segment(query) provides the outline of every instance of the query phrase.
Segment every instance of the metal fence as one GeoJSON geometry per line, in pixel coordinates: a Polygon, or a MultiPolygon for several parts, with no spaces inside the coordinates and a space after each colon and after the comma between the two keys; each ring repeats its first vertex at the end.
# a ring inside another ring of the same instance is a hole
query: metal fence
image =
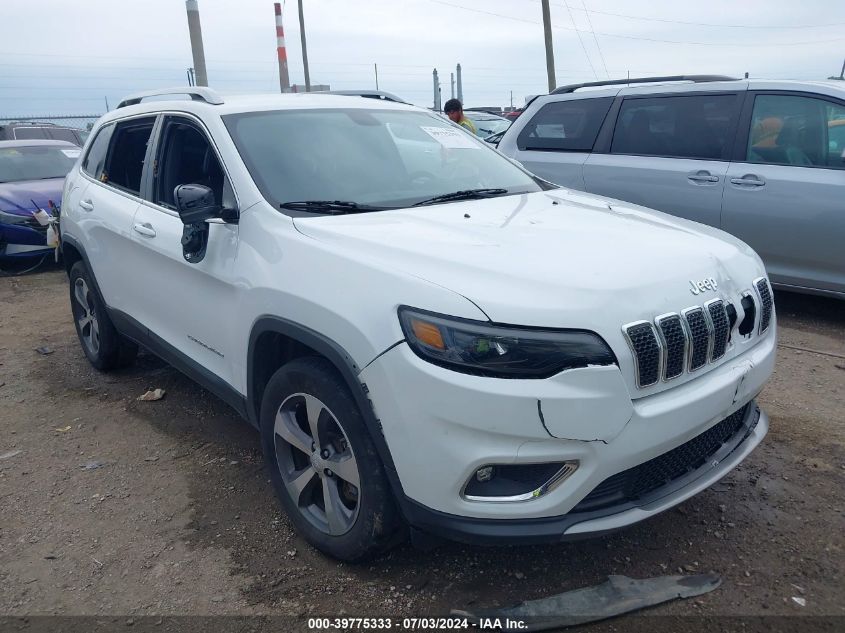
{"type": "Polygon", "coordinates": [[[101,114],[69,115],[54,115],[34,116],[30,114],[19,116],[8,116],[4,113],[0,113],[0,125],[5,125],[11,123],[22,123],[35,126],[39,123],[47,123],[59,126],[69,127],[85,131],[90,130],[101,114]]]}

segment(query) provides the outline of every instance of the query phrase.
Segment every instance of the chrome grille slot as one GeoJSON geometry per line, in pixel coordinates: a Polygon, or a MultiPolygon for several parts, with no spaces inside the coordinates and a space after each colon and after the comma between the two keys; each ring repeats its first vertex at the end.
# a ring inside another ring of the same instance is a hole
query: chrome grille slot
{"type": "Polygon", "coordinates": [[[714,361],[719,359],[724,356],[727,349],[730,333],[730,327],[725,305],[721,299],[717,299],[706,302],[705,307],[712,327],[713,337],[713,345],[711,349],[710,362],[714,361]]]}
{"type": "Polygon", "coordinates": [[[702,307],[695,307],[686,309],[682,313],[687,324],[691,346],[689,356],[689,371],[694,371],[702,367],[707,361],[710,351],[710,347],[712,340],[709,324],[702,307]]]}
{"type": "Polygon", "coordinates": [[[623,326],[623,332],[632,350],[635,362],[637,383],[637,387],[646,387],[657,383],[660,378],[663,363],[661,346],[652,324],[646,321],[640,321],[623,326]]]}
{"type": "Polygon", "coordinates": [[[761,303],[761,311],[759,331],[760,335],[768,329],[770,323],[774,305],[773,298],[768,282],[765,278],[759,278],[754,281],[754,286],[761,303]]]}
{"type": "Polygon", "coordinates": [[[655,322],[660,336],[663,349],[664,359],[663,380],[670,380],[679,376],[684,372],[689,345],[686,331],[679,315],[674,313],[656,317],[655,322]]]}

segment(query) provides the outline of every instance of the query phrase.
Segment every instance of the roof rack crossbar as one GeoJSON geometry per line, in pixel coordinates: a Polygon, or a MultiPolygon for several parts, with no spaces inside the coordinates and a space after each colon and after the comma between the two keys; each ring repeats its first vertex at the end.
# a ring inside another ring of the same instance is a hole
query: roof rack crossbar
{"type": "Polygon", "coordinates": [[[563,86],[554,90],[549,94],[564,94],[574,92],[580,88],[645,83],[656,83],[678,81],[687,81],[695,83],[713,82],[720,81],[734,81],[738,78],[721,75],[677,75],[675,76],[664,76],[631,78],[590,82],[563,86]]]}
{"type": "Polygon", "coordinates": [[[119,102],[116,108],[139,104],[143,99],[157,96],[180,95],[188,95],[193,101],[201,101],[213,105],[220,105],[225,102],[220,95],[215,91],[207,87],[195,86],[166,88],[136,93],[128,96],[119,102]]]}

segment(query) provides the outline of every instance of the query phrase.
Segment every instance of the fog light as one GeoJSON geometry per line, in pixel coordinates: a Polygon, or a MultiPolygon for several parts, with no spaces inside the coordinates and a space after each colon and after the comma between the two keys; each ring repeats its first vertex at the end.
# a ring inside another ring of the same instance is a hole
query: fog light
{"type": "Polygon", "coordinates": [[[476,471],[476,480],[481,483],[488,482],[493,478],[494,472],[494,466],[486,466],[481,468],[476,471]]]}

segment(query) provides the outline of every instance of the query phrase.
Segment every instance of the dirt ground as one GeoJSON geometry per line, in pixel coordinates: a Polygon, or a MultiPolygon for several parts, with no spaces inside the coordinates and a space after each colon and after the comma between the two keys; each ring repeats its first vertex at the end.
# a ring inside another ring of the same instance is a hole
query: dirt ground
{"type": "Polygon", "coordinates": [[[742,465],[714,487],[661,516],[613,535],[582,542],[530,548],[480,548],[449,544],[427,553],[405,545],[374,563],[361,566],[339,564],[315,552],[296,535],[277,504],[263,467],[257,434],[220,401],[148,353],[131,369],[108,375],[93,370],[83,356],[72,325],[64,272],[54,270],[0,281],[0,616],[48,614],[136,617],[148,615],[294,615],[302,622],[306,616],[447,614],[450,609],[508,605],[604,581],[608,573],[645,577],[712,570],[723,577],[723,587],[702,597],[670,603],[648,611],[652,615],[845,615],[845,303],[782,293],[776,296],[781,331],[777,371],[759,400],[771,417],[771,430],[765,441],[742,465]],[[165,388],[166,398],[157,402],[136,401],[149,388],[165,388]]]}

